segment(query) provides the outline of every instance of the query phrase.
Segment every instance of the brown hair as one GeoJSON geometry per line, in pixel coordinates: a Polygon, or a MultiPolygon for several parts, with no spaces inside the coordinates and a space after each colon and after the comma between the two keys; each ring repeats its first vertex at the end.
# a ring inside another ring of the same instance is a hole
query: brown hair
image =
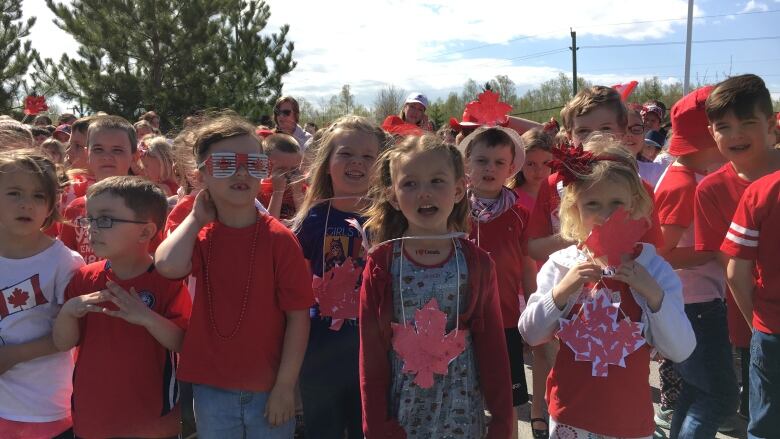
{"type": "Polygon", "coordinates": [[[151,123],[155,118],[159,120],[160,119],[158,114],[154,111],[149,111],[145,113],[140,117],[139,121],[141,120],[146,121],[151,123]]]}
{"type": "MultiPolygon", "coordinates": [[[[554,144],[554,137],[540,127],[536,127],[523,133],[521,137],[527,157],[528,153],[534,150],[542,150],[546,152],[550,152],[554,144]]],[[[516,174],[509,179],[507,186],[512,189],[522,186],[525,182],[525,177],[522,171],[522,167],[521,165],[516,174]]]]}
{"type": "Polygon", "coordinates": [[[278,128],[277,116],[275,112],[283,103],[288,102],[290,103],[292,108],[296,124],[299,122],[300,113],[300,109],[299,104],[296,99],[291,96],[282,96],[278,98],[273,107],[274,111],[273,119],[274,123],[278,128]]]}
{"type": "Polygon", "coordinates": [[[96,116],[86,116],[88,117],[83,117],[76,120],[71,126],[71,132],[79,131],[78,132],[86,134],[88,130],[90,123],[95,120],[96,116]]]}
{"type": "Polygon", "coordinates": [[[767,118],[773,117],[774,113],[771,96],[763,80],[754,74],[745,74],[729,78],[717,84],[708,97],[705,104],[705,111],[710,122],[722,118],[728,111],[733,110],[737,118],[746,119],[754,116],[756,108],[767,118]]]}
{"type": "Polygon", "coordinates": [[[44,191],[49,210],[49,214],[40,228],[44,230],[60,219],[57,203],[59,196],[60,185],[55,165],[47,158],[37,151],[30,149],[22,149],[11,151],[0,151],[0,176],[7,173],[14,172],[27,172],[36,176],[44,191]]]}
{"type": "Polygon", "coordinates": [[[40,148],[43,150],[48,148],[56,151],[60,157],[60,158],[64,160],[65,154],[65,148],[62,142],[58,140],[53,138],[49,138],[41,143],[40,148]]]}
{"type": "Polygon", "coordinates": [[[331,156],[337,145],[333,140],[340,133],[346,131],[358,131],[371,135],[376,139],[378,147],[378,153],[382,153],[390,143],[390,139],[385,132],[372,121],[364,117],[352,115],[348,115],[338,119],[326,129],[316,143],[316,155],[309,166],[310,172],[308,176],[309,185],[303,201],[291,223],[293,230],[298,230],[311,209],[321,200],[334,197],[332,181],[329,171],[331,156]]]}
{"type": "Polygon", "coordinates": [[[10,120],[0,120],[0,151],[5,150],[23,149],[32,147],[34,143],[34,139],[30,130],[24,125],[12,119],[10,120]]]}
{"type": "MultiPolygon", "coordinates": [[[[368,197],[373,201],[363,214],[368,218],[365,225],[373,244],[377,244],[392,239],[401,237],[408,227],[408,222],[401,211],[394,208],[390,202],[389,193],[393,188],[392,173],[394,164],[400,159],[411,154],[435,151],[444,154],[453,168],[456,180],[465,179],[465,173],[463,157],[456,147],[445,143],[436,134],[428,134],[421,136],[407,136],[399,143],[384,152],[377,161],[378,169],[373,175],[368,197]]],[[[448,226],[451,231],[460,232],[469,232],[469,199],[464,196],[454,207],[448,218],[448,226]]]]}
{"type": "Polygon", "coordinates": [[[127,134],[131,149],[130,148],[131,153],[135,153],[137,150],[137,136],[134,127],[125,119],[119,116],[106,115],[108,116],[99,116],[94,118],[89,125],[87,132],[87,147],[91,146],[92,138],[94,134],[103,130],[117,130],[125,132],[127,134]]]}
{"type": "Polygon", "coordinates": [[[129,209],[133,211],[136,220],[153,222],[156,226],[158,231],[163,229],[168,210],[168,203],[165,195],[159,187],[144,178],[132,176],[114,176],[102,180],[89,187],[86,195],[88,199],[106,193],[121,198],[129,209]]]}
{"type": "Polygon", "coordinates": [[[508,134],[498,129],[487,129],[476,135],[465,147],[464,154],[464,159],[468,159],[471,155],[471,153],[475,146],[484,145],[489,148],[501,146],[508,146],[511,152],[512,161],[514,161],[516,152],[514,142],[508,134]]]}
{"type": "Polygon", "coordinates": [[[625,129],[627,125],[627,112],[620,95],[616,90],[610,87],[602,86],[595,86],[579,91],[575,97],[567,103],[561,111],[561,116],[565,131],[569,132],[573,129],[575,117],[586,114],[598,107],[602,106],[611,110],[614,112],[619,127],[625,129]]]}
{"type": "Polygon", "coordinates": [[[586,174],[577,174],[577,179],[565,187],[560,203],[559,214],[561,220],[560,235],[566,239],[578,241],[584,241],[590,231],[583,228],[576,202],[579,195],[597,183],[605,180],[609,180],[618,184],[627,184],[632,194],[632,203],[629,215],[635,219],[644,218],[648,220],[653,208],[653,200],[643,185],[642,181],[638,174],[636,161],[621,144],[609,135],[596,134],[590,137],[582,147],[591,152],[597,157],[610,157],[608,159],[593,161],[591,171],[586,174]]]}
{"type": "Polygon", "coordinates": [[[264,139],[263,144],[263,149],[266,154],[270,154],[276,151],[293,154],[300,153],[301,151],[298,141],[291,136],[283,133],[277,133],[271,135],[264,139]]]}
{"type": "Polygon", "coordinates": [[[249,136],[255,139],[258,143],[258,153],[261,149],[261,142],[255,133],[255,127],[243,118],[233,114],[220,114],[216,116],[208,119],[204,119],[201,123],[191,128],[191,136],[186,137],[191,142],[192,152],[198,164],[201,163],[207,158],[211,145],[223,140],[241,136],[249,136]]]}

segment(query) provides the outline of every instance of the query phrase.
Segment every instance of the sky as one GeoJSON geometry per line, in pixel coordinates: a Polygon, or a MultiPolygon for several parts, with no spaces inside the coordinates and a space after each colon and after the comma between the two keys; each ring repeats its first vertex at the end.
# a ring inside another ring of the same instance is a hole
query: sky
{"type": "MultiPolygon", "coordinates": [[[[685,41],[688,0],[542,0],[476,1],[454,0],[269,0],[271,15],[266,31],[274,32],[286,23],[290,28],[288,39],[294,42],[297,67],[284,78],[284,92],[317,105],[338,92],[347,83],[359,104],[371,107],[378,90],[392,85],[408,92],[421,92],[433,100],[461,90],[469,77],[481,84],[498,75],[507,75],[517,85],[518,95],[563,72],[571,76],[572,64],[570,29],[576,30],[578,75],[598,84],[609,85],[656,76],[665,82],[682,82],[684,75],[685,44],[660,44],[685,41]]],[[[691,83],[715,81],[729,75],[752,72],[762,77],[776,100],[780,95],[780,0],[695,0],[693,34],[691,83]]],[[[54,17],[42,0],[23,0],[24,15],[39,17],[31,32],[32,45],[45,57],[59,58],[63,52],[75,53],[76,42],[52,22],[54,17]]]]}

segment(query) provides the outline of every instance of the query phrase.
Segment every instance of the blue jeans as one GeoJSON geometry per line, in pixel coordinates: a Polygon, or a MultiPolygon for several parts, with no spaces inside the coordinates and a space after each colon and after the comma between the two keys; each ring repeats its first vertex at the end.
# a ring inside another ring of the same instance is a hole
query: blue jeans
{"type": "Polygon", "coordinates": [[[715,437],[718,429],[728,418],[736,413],[739,397],[739,392],[733,364],[731,346],[729,340],[725,304],[720,299],[710,302],[685,305],[685,311],[694,331],[697,343],[694,351],[689,358],[674,366],[683,380],[682,389],[677,401],[672,419],[670,438],[693,439],[710,439],[715,437]]]}
{"type": "Polygon", "coordinates": [[[750,417],[748,428],[748,435],[749,439],[768,438],[777,438],[780,434],[780,334],[767,334],[754,329],[751,341],[751,358],[749,371],[750,385],[749,403],[750,417]]]}
{"type": "Polygon", "coordinates": [[[194,409],[197,426],[198,439],[293,439],[295,423],[294,419],[278,427],[272,427],[267,421],[264,415],[265,408],[269,393],[265,392],[254,392],[224,389],[200,384],[193,384],[194,409]]]}

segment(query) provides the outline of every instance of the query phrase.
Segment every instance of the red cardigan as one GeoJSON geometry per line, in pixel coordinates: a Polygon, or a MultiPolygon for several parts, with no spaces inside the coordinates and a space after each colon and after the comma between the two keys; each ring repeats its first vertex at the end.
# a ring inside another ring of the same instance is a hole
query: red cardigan
{"type": "MultiPolygon", "coordinates": [[[[390,414],[388,393],[391,385],[391,366],[389,360],[391,345],[393,313],[393,279],[391,274],[392,242],[374,248],[367,258],[360,295],[360,354],[359,363],[363,416],[363,429],[367,438],[406,438],[405,431],[390,414]]],[[[496,282],[495,266],[489,255],[470,241],[459,239],[468,265],[468,274],[470,291],[469,304],[460,316],[459,325],[471,331],[481,387],[487,409],[493,414],[486,438],[504,439],[511,436],[512,426],[512,404],[510,370],[496,282]]]]}

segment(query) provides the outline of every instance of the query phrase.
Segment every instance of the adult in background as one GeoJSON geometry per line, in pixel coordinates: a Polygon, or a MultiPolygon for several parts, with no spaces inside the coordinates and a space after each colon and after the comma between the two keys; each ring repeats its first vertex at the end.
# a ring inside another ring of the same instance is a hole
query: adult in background
{"type": "Polygon", "coordinates": [[[299,144],[302,151],[305,150],[307,141],[313,136],[304,130],[299,124],[300,110],[298,102],[292,96],[283,96],[278,98],[274,106],[274,122],[276,126],[276,132],[287,134],[293,136],[299,144]]]}
{"type": "Polygon", "coordinates": [[[404,122],[417,126],[426,131],[433,131],[433,126],[426,114],[426,112],[429,102],[426,96],[417,92],[413,92],[407,96],[403,107],[399,116],[404,122]]]}

